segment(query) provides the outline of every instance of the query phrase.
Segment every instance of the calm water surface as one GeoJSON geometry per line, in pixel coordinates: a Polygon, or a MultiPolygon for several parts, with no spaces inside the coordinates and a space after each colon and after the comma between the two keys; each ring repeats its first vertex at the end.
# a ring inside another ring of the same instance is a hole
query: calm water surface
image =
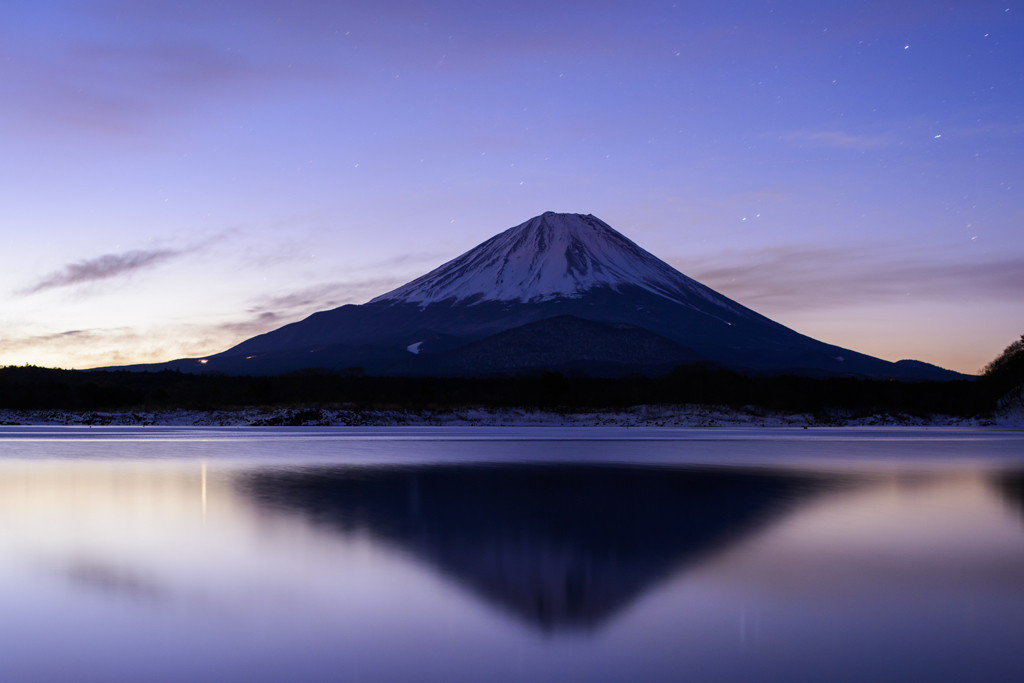
{"type": "Polygon", "coordinates": [[[998,430],[832,430],[456,429],[203,429],[2,427],[0,431],[0,681],[1019,681],[1024,670],[1024,433],[998,430]]]}

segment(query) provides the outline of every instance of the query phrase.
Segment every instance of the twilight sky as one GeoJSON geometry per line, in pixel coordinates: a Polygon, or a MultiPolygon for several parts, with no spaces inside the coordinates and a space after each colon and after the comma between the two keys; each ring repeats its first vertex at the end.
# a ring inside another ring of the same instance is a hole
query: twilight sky
{"type": "Polygon", "coordinates": [[[0,1],[0,364],[88,367],[210,354],[321,309],[365,301],[546,210],[594,214],[691,277],[802,333],[890,360],[914,358],[974,373],[1024,330],[1024,3],[981,0],[919,1],[583,2],[341,2],[324,0],[0,1]]]}

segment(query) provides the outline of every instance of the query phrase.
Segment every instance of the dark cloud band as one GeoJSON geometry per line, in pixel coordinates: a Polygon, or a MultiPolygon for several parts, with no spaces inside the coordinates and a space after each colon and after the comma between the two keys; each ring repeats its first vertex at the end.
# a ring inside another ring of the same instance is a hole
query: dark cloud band
{"type": "Polygon", "coordinates": [[[46,290],[105,280],[149,268],[177,257],[185,252],[179,250],[161,249],[163,250],[135,250],[119,254],[108,254],[92,259],[72,263],[46,276],[20,293],[28,295],[46,290]]]}
{"type": "Polygon", "coordinates": [[[929,258],[879,257],[877,248],[828,248],[776,247],[739,254],[734,253],[715,262],[680,264],[686,274],[756,310],[763,305],[775,310],[805,310],[838,306],[874,305],[899,297],[945,301],[958,300],[1017,300],[1024,289],[1024,259],[1017,257],[978,259],[957,262],[948,254],[936,254],[929,258]]]}

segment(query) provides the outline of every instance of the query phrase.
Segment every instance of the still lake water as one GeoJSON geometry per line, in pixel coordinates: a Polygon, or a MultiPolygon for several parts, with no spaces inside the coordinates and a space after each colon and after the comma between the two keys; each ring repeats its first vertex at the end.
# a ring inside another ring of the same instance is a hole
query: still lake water
{"type": "Polygon", "coordinates": [[[1024,431],[913,429],[728,430],[503,428],[257,429],[0,427],[0,681],[1020,681],[1024,667],[1024,431]]]}

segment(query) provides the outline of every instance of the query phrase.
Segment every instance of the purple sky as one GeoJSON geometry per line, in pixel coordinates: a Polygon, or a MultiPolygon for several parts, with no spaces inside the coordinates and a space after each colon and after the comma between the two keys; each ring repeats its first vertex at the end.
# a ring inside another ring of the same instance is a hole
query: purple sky
{"type": "Polygon", "coordinates": [[[973,373],[1024,330],[1024,4],[1001,2],[519,2],[135,1],[0,2],[0,363],[79,367],[205,355],[324,308],[369,300],[544,210],[592,213],[691,277],[804,334],[891,360],[914,358],[973,373]]]}

